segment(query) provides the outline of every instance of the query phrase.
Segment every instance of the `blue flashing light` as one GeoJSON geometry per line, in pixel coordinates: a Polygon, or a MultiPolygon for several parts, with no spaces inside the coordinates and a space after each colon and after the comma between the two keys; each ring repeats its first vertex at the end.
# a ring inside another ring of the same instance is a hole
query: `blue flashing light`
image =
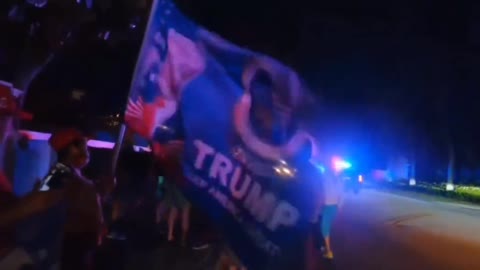
{"type": "Polygon", "coordinates": [[[342,164],[344,169],[348,169],[352,167],[352,164],[346,161],[345,160],[343,164],[342,164]]]}

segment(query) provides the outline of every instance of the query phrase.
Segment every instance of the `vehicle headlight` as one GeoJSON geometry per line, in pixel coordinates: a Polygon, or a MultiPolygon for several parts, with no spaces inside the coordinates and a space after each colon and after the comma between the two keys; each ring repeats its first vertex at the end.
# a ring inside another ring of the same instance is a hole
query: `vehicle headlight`
{"type": "Polygon", "coordinates": [[[288,166],[288,165],[285,161],[281,161],[279,165],[273,167],[276,174],[281,177],[286,178],[291,178],[295,177],[296,173],[296,169],[292,167],[288,166]]]}

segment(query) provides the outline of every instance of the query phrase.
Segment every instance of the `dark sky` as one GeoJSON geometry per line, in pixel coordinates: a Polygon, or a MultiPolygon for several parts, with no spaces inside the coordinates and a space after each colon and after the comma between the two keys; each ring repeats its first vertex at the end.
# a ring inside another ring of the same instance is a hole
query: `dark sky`
{"type": "MultiPolygon", "coordinates": [[[[475,138],[480,137],[480,131],[476,124],[476,116],[480,114],[480,109],[477,103],[480,98],[478,87],[480,80],[476,74],[480,71],[480,20],[475,17],[480,10],[479,5],[469,1],[446,2],[430,0],[416,1],[345,0],[341,1],[292,1],[254,0],[235,1],[206,0],[202,1],[178,0],[179,7],[189,16],[209,29],[236,43],[273,56],[295,67],[307,80],[313,91],[322,98],[322,106],[329,109],[325,114],[331,116],[327,121],[362,122],[364,129],[378,129],[376,140],[397,140],[413,129],[424,146],[433,142],[440,149],[447,137],[454,141],[466,156],[478,155],[480,148],[475,138]]],[[[33,104],[37,97],[48,95],[58,97],[73,88],[85,89],[94,95],[90,97],[85,114],[112,113],[122,110],[140,40],[139,35],[110,46],[93,38],[87,34],[57,58],[35,84],[31,92],[29,104],[33,104]]],[[[115,25],[114,29],[119,33],[125,31],[127,12],[117,8],[117,20],[104,26],[115,25]]],[[[98,30],[99,25],[94,25],[91,29],[98,30]]]]}
{"type": "MultiPolygon", "coordinates": [[[[224,1],[214,0],[202,1],[178,0],[180,7],[191,17],[208,28],[237,43],[259,51],[267,53],[292,65],[304,75],[312,85],[312,89],[339,101],[355,104],[362,100],[383,99],[387,89],[402,91],[431,84],[439,77],[446,77],[453,80],[455,76],[450,70],[466,57],[462,55],[467,50],[469,23],[468,8],[457,3],[442,6],[434,1],[377,1],[373,0],[361,1],[279,1],[265,0],[260,2],[251,0],[239,1],[224,1]],[[441,73],[449,73],[447,77],[441,73]]],[[[62,63],[50,66],[51,71],[56,68],[66,73],[65,65],[70,65],[69,70],[78,68],[79,81],[86,83],[82,77],[88,77],[94,86],[102,87],[100,72],[111,85],[116,81],[108,79],[108,65],[121,69],[125,66],[125,73],[132,67],[130,58],[135,57],[136,46],[125,47],[125,42],[117,45],[119,52],[109,52],[98,42],[80,42],[65,55],[62,63]]],[[[71,78],[69,82],[75,84],[75,78],[71,78]]],[[[70,74],[66,77],[76,76],[70,74]]]]}

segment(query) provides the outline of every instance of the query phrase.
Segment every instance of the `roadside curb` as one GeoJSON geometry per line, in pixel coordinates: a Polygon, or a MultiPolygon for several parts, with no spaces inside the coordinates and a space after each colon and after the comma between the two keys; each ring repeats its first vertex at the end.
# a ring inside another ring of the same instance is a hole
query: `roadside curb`
{"type": "Polygon", "coordinates": [[[369,187],[368,190],[373,190],[373,191],[381,193],[390,195],[391,196],[399,197],[417,202],[424,203],[430,203],[432,202],[424,199],[416,198],[404,194],[400,194],[392,190],[383,189],[379,188],[369,187]]]}
{"type": "Polygon", "coordinates": [[[465,208],[465,209],[476,210],[480,211],[480,205],[470,205],[461,203],[457,203],[451,202],[453,203],[445,202],[434,202],[436,203],[451,206],[455,206],[465,208]]]}
{"type": "Polygon", "coordinates": [[[433,195],[430,201],[429,199],[415,198],[406,194],[402,194],[402,192],[408,192],[421,194],[423,193],[412,191],[403,191],[401,190],[397,192],[397,191],[389,189],[385,189],[372,187],[369,187],[368,189],[387,194],[394,196],[399,197],[405,198],[410,200],[419,202],[424,203],[428,203],[440,205],[451,206],[461,207],[466,209],[475,210],[479,210],[480,212],[480,205],[470,204],[461,201],[455,202],[449,202],[437,201],[433,195]]]}

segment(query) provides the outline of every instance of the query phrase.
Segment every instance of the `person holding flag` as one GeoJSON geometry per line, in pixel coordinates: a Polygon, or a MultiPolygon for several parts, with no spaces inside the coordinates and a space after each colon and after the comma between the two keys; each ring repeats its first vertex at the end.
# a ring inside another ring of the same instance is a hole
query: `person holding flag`
{"type": "Polygon", "coordinates": [[[185,180],[183,185],[177,185],[193,205],[202,209],[225,239],[230,249],[248,269],[307,269],[306,261],[307,237],[315,202],[313,190],[319,180],[310,176],[312,168],[308,162],[311,147],[307,147],[310,141],[309,133],[302,129],[302,113],[315,105],[302,81],[294,71],[272,58],[237,46],[204,29],[184,16],[170,0],[156,0],[153,4],[149,22],[133,79],[125,114],[125,122],[134,132],[156,143],[162,144],[177,140],[183,140],[182,171],[185,180]]]}
{"type": "Polygon", "coordinates": [[[93,253],[95,249],[101,242],[101,238],[104,231],[104,223],[100,197],[95,183],[83,176],[81,170],[89,163],[89,152],[87,146],[87,140],[80,131],[73,129],[64,129],[54,132],[48,142],[57,154],[58,161],[52,168],[48,174],[41,182],[38,188],[38,192],[57,192],[62,198],[53,205],[38,222],[42,225],[35,244],[29,248],[38,250],[35,255],[40,266],[48,268],[57,265],[66,270],[87,270],[93,268],[93,253]]]}

